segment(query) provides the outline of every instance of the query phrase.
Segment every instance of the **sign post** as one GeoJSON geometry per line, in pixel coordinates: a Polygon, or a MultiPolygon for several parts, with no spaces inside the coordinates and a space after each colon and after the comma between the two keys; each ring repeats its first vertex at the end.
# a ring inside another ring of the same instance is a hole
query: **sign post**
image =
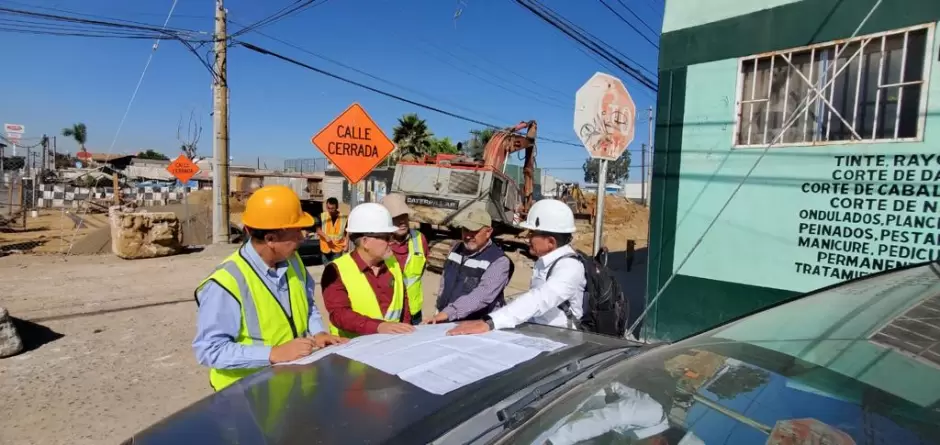
{"type": "Polygon", "coordinates": [[[608,74],[597,72],[577,91],[574,118],[574,130],[586,148],[590,157],[599,160],[595,228],[593,248],[595,256],[601,247],[604,212],[604,199],[606,194],[608,162],[618,160],[633,139],[635,131],[635,104],[621,80],[608,74]]]}
{"type": "Polygon", "coordinates": [[[395,145],[358,103],[354,103],[313,137],[311,141],[348,181],[350,190],[350,210],[359,203],[358,183],[376,168],[395,149],[395,145]]]}
{"type": "Polygon", "coordinates": [[[184,239],[185,240],[186,233],[190,232],[190,214],[188,204],[188,199],[187,184],[201,169],[187,157],[182,154],[168,165],[167,170],[182,184],[183,196],[182,198],[184,209],[185,226],[184,239]]]}

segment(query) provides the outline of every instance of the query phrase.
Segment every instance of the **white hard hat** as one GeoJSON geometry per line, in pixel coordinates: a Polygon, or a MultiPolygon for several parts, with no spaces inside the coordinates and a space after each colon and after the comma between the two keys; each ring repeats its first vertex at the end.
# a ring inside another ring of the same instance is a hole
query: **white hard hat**
{"type": "Polygon", "coordinates": [[[386,207],[377,203],[362,203],[353,208],[349,215],[347,223],[346,231],[350,233],[362,234],[371,233],[391,233],[395,232],[399,229],[393,225],[390,213],[386,207]]]}
{"type": "Polygon", "coordinates": [[[526,221],[519,224],[522,228],[535,231],[554,233],[575,233],[576,231],[574,216],[572,211],[563,201],[552,199],[544,199],[535,203],[528,213],[526,221]]]}

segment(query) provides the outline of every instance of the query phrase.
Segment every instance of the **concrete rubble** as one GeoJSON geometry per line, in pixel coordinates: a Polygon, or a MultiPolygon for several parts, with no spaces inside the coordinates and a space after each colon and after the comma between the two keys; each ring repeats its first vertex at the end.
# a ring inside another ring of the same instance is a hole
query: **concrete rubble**
{"type": "Polygon", "coordinates": [[[109,217],[110,221],[112,252],[119,257],[125,259],[133,259],[154,258],[174,255],[180,253],[184,249],[182,227],[176,214],[172,212],[137,212],[115,206],[110,209],[109,217]]]}
{"type": "Polygon", "coordinates": [[[0,358],[8,357],[19,353],[23,348],[23,344],[13,323],[13,320],[6,308],[0,307],[0,358]]]}

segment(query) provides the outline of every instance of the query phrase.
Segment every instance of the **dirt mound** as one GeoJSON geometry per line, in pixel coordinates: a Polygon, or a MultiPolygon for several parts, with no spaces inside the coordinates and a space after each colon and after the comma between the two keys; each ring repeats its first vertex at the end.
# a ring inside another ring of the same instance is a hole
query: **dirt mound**
{"type": "MultiPolygon", "coordinates": [[[[602,237],[602,244],[608,247],[611,252],[617,252],[624,251],[628,240],[635,240],[637,249],[648,244],[649,209],[626,198],[607,195],[604,202],[604,223],[602,237]]],[[[592,252],[594,227],[588,221],[578,221],[578,231],[575,235],[574,246],[578,249],[588,252],[592,252]]],[[[585,195],[592,209],[596,204],[596,195],[585,195]]]]}

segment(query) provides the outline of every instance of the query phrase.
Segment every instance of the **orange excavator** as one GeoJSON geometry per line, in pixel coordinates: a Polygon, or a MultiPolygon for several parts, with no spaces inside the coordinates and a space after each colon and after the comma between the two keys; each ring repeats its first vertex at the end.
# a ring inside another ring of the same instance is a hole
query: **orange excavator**
{"type": "Polygon", "coordinates": [[[447,226],[458,216],[474,209],[480,209],[490,214],[495,228],[514,232],[519,230],[517,225],[534,202],[534,181],[537,129],[536,121],[528,121],[496,131],[484,147],[482,161],[471,159],[463,155],[443,155],[403,158],[396,167],[391,190],[405,195],[406,201],[413,210],[412,220],[423,224],[447,226]],[[519,185],[503,172],[509,155],[524,150],[523,184],[519,185]]]}

